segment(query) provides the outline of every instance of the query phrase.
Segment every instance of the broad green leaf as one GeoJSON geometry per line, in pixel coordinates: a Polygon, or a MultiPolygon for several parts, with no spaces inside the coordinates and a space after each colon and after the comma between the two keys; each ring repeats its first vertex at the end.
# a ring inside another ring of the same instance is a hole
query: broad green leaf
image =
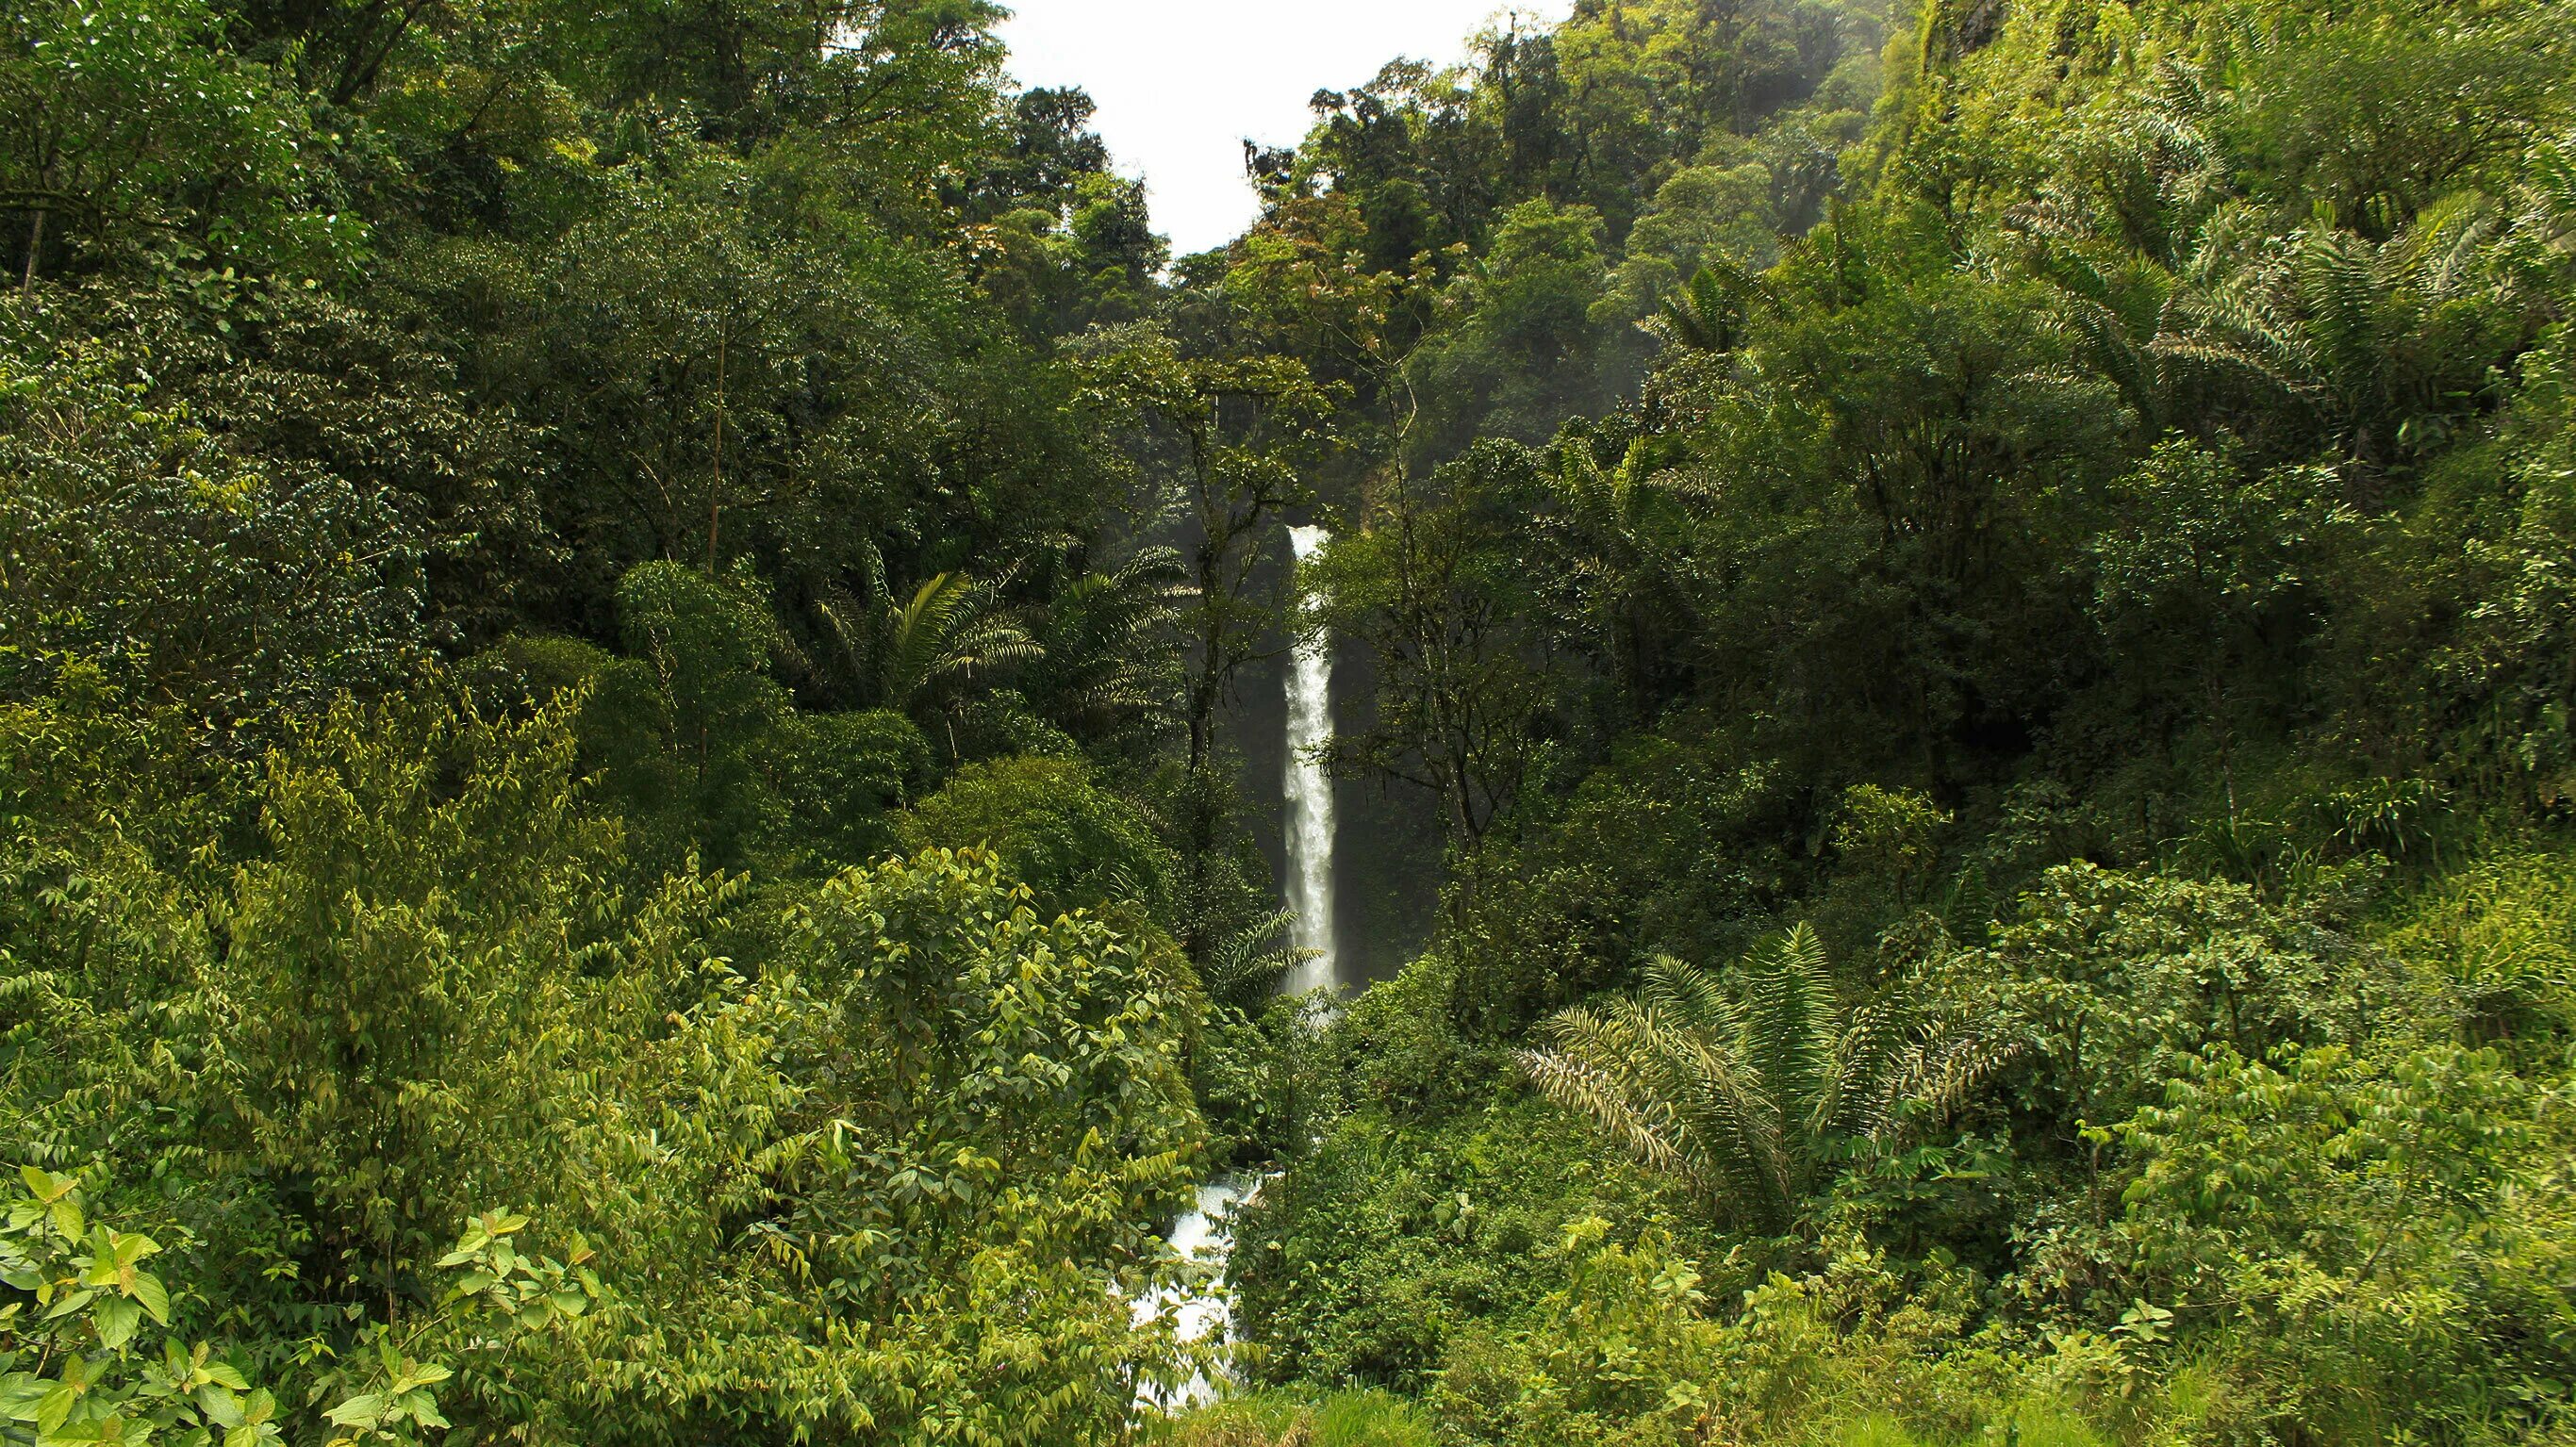
{"type": "Polygon", "coordinates": [[[38,1201],[50,1204],[67,1196],[77,1184],[72,1177],[58,1175],[32,1165],[22,1165],[20,1169],[21,1178],[38,1201]]]}
{"type": "Polygon", "coordinates": [[[101,1300],[93,1319],[101,1344],[112,1350],[122,1348],[131,1338],[142,1318],[142,1307],[136,1302],[118,1296],[101,1300]]]}
{"type": "Polygon", "coordinates": [[[84,1393],[81,1384],[67,1380],[54,1383],[38,1405],[34,1418],[41,1436],[51,1435],[69,1419],[84,1393]]]}
{"type": "Polygon", "coordinates": [[[27,1372],[12,1372],[0,1376],[0,1418],[18,1421],[35,1421],[37,1409],[53,1385],[50,1381],[27,1372]]]}
{"type": "Polygon", "coordinates": [[[433,1396],[425,1390],[416,1390],[404,1395],[402,1402],[404,1410],[415,1421],[424,1426],[443,1429],[451,1425],[440,1413],[433,1396]]]}
{"type": "Polygon", "coordinates": [[[356,1428],[373,1428],[382,1418],[387,1404],[381,1394],[368,1393],[351,1397],[332,1407],[326,1414],[327,1419],[337,1425],[356,1428]]]}
{"type": "Polygon", "coordinates": [[[169,1323],[169,1301],[166,1287],[154,1274],[137,1271],[131,1287],[131,1294],[156,1323],[166,1327],[169,1323]]]}

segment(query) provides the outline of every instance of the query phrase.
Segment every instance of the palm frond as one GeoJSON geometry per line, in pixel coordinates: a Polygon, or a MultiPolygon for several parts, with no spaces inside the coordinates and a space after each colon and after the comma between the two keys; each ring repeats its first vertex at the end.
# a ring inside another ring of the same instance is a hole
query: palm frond
{"type": "Polygon", "coordinates": [[[912,708],[937,687],[984,672],[1044,657],[1044,651],[1022,622],[1000,606],[999,589],[956,572],[945,572],[924,581],[907,602],[889,607],[879,651],[879,684],[890,707],[912,708]]]}
{"type": "Polygon", "coordinates": [[[1178,713],[1180,645],[1174,628],[1187,575],[1176,552],[1160,547],[1143,550],[1113,570],[1085,574],[1059,593],[1047,609],[1046,658],[1041,691],[1044,704],[1062,724],[1106,732],[1168,718],[1178,713]]]}
{"type": "Polygon", "coordinates": [[[1767,294],[1763,283],[1744,268],[1722,257],[1711,257],[1641,325],[1649,333],[1673,348],[1710,354],[1730,353],[1738,345],[1750,302],[1767,294]]]}
{"type": "Polygon", "coordinates": [[[1737,1012],[1712,973],[1669,956],[1657,956],[1644,968],[1640,1000],[1668,1009],[1691,1028],[1723,1037],[1731,1037],[1741,1027],[1737,1012]]]}
{"type": "Polygon", "coordinates": [[[1893,993],[1885,993],[1856,1009],[1838,1047],[1834,1094],[1820,1122],[1823,1133],[1846,1140],[1880,1140],[1894,1122],[1894,1089],[1918,1022],[1915,1011],[1893,993]]]}
{"type": "Polygon", "coordinates": [[[1211,998],[1240,1009],[1249,1009],[1276,991],[1281,980],[1301,964],[1320,956],[1322,951],[1279,944],[1295,923],[1295,911],[1281,908],[1220,943],[1200,967],[1201,982],[1211,998]]]}
{"type": "Polygon", "coordinates": [[[1746,995],[1745,1054],[1762,1081],[1764,1091],[1785,1119],[1805,1124],[1824,1095],[1833,1059],[1832,1023],[1835,1015],[1836,992],[1820,941],[1803,922],[1773,946],[1753,957],[1746,995]]]}
{"type": "Polygon", "coordinates": [[[1552,1049],[1518,1051],[1518,1061],[1543,1094],[1563,1107],[1590,1118],[1621,1147],[1651,1169],[1700,1180],[1703,1162],[1692,1148],[1670,1097],[1650,1089],[1640,1068],[1649,1053],[1629,1022],[1578,1008],[1565,1012],[1551,1022],[1552,1049]]]}
{"type": "Polygon", "coordinates": [[[1546,1046],[1516,1053],[1523,1071],[1546,1098],[1587,1119],[1640,1164],[1683,1182],[1715,1211],[1761,1230],[1788,1230],[1818,1176],[1841,1163],[1844,1143],[1886,1146],[1913,1126],[1956,1109],[2006,1056],[1969,1029],[1929,1027],[1916,998],[1900,988],[1888,990],[1845,1015],[1820,940],[1802,924],[1744,962],[1746,982],[1741,1002],[1728,1000],[1709,971],[1666,957],[1648,963],[1636,994],[1558,1013],[1541,1030],[1546,1046]]]}
{"type": "Polygon", "coordinates": [[[1783,1110],[1743,1059],[1741,1035],[1731,1041],[1702,1037],[1677,1044],[1668,1088],[1703,1160],[1704,1190],[1722,1185],[1724,1194],[1710,1193],[1767,1228],[1778,1228],[1793,1214],[1799,1182],[1783,1110]]]}
{"type": "Polygon", "coordinates": [[[2423,209],[2383,250],[2382,281],[2407,284],[2432,300],[2450,299],[2463,293],[2484,273],[2487,249],[2498,228],[2496,208],[2482,192],[2462,191],[2441,198],[2423,209]]]}
{"type": "Polygon", "coordinates": [[[2563,250],[2576,243],[2576,133],[2571,133],[2555,143],[2535,149],[2520,191],[2525,208],[2516,222],[2516,230],[2537,240],[2545,249],[2563,250]]]}
{"type": "Polygon", "coordinates": [[[1614,1075],[1592,1062],[1561,1052],[1525,1049],[1515,1053],[1519,1064],[1540,1091],[1559,1106],[1585,1116],[1648,1169],[1694,1181],[1699,1174],[1682,1148],[1670,1116],[1631,1095],[1614,1075]]]}

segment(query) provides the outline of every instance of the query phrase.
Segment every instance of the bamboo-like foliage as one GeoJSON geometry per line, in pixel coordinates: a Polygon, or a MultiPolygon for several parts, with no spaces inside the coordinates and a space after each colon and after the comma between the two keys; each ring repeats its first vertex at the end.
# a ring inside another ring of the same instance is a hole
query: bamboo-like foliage
{"type": "Polygon", "coordinates": [[[1547,1024],[1544,1047],[1519,1052],[1524,1070],[1550,1099],[1589,1118],[1648,1168],[1679,1178],[1713,1209],[1749,1228],[1777,1233],[1794,1227],[1805,1198],[1855,1149],[1891,1145],[1912,1126],[1950,1112],[2002,1056],[1975,1032],[1935,1018],[1915,1000],[1892,990],[1846,1011],[1817,936],[1804,924],[1743,962],[1746,980],[1740,997],[1729,997],[1713,972],[1666,956],[1651,962],[1636,993],[1601,1007],[1568,1009],[1547,1024]]]}

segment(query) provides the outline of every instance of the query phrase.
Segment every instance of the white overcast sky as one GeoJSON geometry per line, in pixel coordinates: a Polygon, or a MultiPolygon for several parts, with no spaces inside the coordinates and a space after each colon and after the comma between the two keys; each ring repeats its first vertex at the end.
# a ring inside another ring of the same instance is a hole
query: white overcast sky
{"type": "Polygon", "coordinates": [[[1317,89],[1355,87],[1399,55],[1445,64],[1465,57],[1470,36],[1508,8],[1536,22],[1554,22],[1571,10],[1571,0],[1005,0],[1017,13],[1000,31],[1012,51],[1010,73],[1027,86],[1081,85],[1100,103],[1097,124],[1122,173],[1147,179],[1156,225],[1181,255],[1220,245],[1241,231],[1258,209],[1242,170],[1242,139],[1278,146],[1301,140],[1311,118],[1306,104],[1317,89]]]}

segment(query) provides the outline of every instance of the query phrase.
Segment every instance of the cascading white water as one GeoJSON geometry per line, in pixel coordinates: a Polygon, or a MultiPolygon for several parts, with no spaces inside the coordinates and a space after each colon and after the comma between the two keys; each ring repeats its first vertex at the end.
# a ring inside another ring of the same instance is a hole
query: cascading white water
{"type": "MultiPolygon", "coordinates": [[[[1287,975],[1280,989],[1291,996],[1340,985],[1333,929],[1335,820],[1331,778],[1315,753],[1333,737],[1330,648],[1325,638],[1300,638],[1294,647],[1287,685],[1287,757],[1284,773],[1287,897],[1296,918],[1293,945],[1318,952],[1287,975]]],[[[1230,1179],[1201,1186],[1197,1207],[1178,1221],[1169,1239],[1181,1257],[1223,1265],[1231,1251],[1231,1209],[1245,1198],[1248,1181],[1230,1179]]],[[[1193,1341],[1226,1334],[1231,1324],[1222,1276],[1205,1295],[1183,1298],[1151,1294],[1131,1304],[1140,1321],[1177,1309],[1179,1336],[1193,1341]]],[[[1214,1396],[1215,1385],[1199,1378],[1168,1399],[1149,1392],[1143,1400],[1166,1408],[1195,1404],[1214,1396]]],[[[1331,540],[1325,528],[1307,526],[1291,528],[1294,557],[1303,561],[1331,540]]]]}
{"type": "MultiPolygon", "coordinates": [[[[1340,984],[1333,929],[1335,820],[1332,780],[1314,753],[1332,737],[1331,654],[1327,639],[1301,636],[1293,650],[1286,691],[1287,749],[1284,781],[1287,903],[1297,916],[1293,941],[1299,949],[1320,952],[1293,970],[1282,986],[1287,993],[1299,994],[1340,984]]],[[[1303,562],[1331,539],[1328,531],[1315,525],[1291,528],[1294,557],[1303,562]]]]}
{"type": "MultiPolygon", "coordinates": [[[[1195,1342],[1224,1337],[1230,1328],[1230,1307],[1222,1272],[1230,1250],[1230,1213],[1256,1183],[1236,1175],[1201,1185],[1195,1208],[1180,1219],[1168,1239],[1176,1254],[1184,1260],[1219,1267],[1219,1277],[1202,1293],[1186,1295],[1171,1292],[1149,1293],[1131,1303],[1132,1317],[1140,1324],[1174,1312],[1176,1333],[1181,1341],[1195,1342]]],[[[1169,1393],[1147,1389],[1139,1395],[1143,1402],[1169,1409],[1202,1403],[1216,1395],[1216,1386],[1202,1376],[1169,1393]]]]}

